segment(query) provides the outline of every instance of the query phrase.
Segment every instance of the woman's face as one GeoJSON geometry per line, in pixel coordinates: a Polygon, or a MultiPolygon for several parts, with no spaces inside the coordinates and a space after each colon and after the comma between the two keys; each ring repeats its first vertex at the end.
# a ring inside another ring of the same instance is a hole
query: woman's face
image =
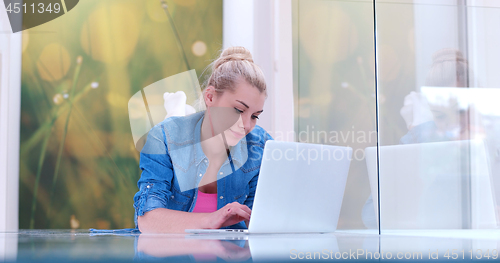
{"type": "Polygon", "coordinates": [[[205,96],[205,101],[207,105],[214,128],[215,135],[223,132],[229,146],[234,146],[247,134],[254,128],[258,120],[258,116],[262,113],[264,104],[266,98],[265,93],[262,93],[256,88],[245,81],[240,81],[235,85],[235,92],[227,91],[219,95],[215,93],[214,87],[208,87],[205,96]]]}

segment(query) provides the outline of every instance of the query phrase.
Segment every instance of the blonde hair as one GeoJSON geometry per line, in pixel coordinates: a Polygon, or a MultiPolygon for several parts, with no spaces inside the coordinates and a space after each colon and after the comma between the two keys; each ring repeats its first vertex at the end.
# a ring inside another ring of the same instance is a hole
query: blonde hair
{"type": "Polygon", "coordinates": [[[454,49],[441,49],[434,54],[432,67],[427,76],[426,83],[427,86],[445,87],[468,87],[471,82],[471,71],[470,73],[468,62],[461,51],[454,49]]]}
{"type": "Polygon", "coordinates": [[[259,66],[254,63],[252,56],[249,50],[244,47],[237,46],[227,48],[221,52],[220,56],[210,65],[212,69],[211,74],[204,83],[203,89],[194,105],[197,110],[206,110],[206,105],[204,99],[204,93],[207,87],[213,86],[218,96],[227,91],[234,92],[235,90],[235,84],[243,80],[256,88],[261,92],[267,93],[265,78],[263,73],[259,66]]]}

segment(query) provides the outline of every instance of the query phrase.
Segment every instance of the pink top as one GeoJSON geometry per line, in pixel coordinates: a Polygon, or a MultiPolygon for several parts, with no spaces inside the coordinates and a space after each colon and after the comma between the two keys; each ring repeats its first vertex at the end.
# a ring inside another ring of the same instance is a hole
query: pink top
{"type": "Polygon", "coordinates": [[[197,213],[209,213],[217,211],[217,193],[213,194],[204,193],[198,190],[198,194],[195,206],[192,212],[197,213]]]}

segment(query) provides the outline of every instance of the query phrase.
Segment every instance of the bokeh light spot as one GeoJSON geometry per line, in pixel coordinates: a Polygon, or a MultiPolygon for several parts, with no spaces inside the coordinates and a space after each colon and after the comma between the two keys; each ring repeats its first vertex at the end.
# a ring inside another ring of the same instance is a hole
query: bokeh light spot
{"type": "Polygon", "coordinates": [[[195,56],[200,56],[198,57],[205,55],[207,50],[207,45],[202,41],[196,41],[192,46],[192,51],[195,56]]]}
{"type": "Polygon", "coordinates": [[[57,94],[53,97],[53,101],[56,105],[60,105],[63,101],[64,99],[62,95],[58,93],[59,94],[57,94]]]}

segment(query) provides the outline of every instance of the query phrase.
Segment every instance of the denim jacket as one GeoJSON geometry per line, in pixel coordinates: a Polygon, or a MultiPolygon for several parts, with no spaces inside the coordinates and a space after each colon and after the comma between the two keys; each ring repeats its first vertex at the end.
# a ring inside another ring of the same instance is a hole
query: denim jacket
{"type": "MultiPolygon", "coordinates": [[[[165,208],[182,211],[192,212],[196,202],[199,183],[208,166],[209,162],[200,145],[201,127],[205,112],[199,112],[191,115],[180,117],[171,117],[161,122],[151,129],[148,135],[147,140],[140,154],[140,167],[142,173],[138,183],[139,190],[134,197],[135,219],[135,226],[138,230],[137,217],[157,208],[165,208]]],[[[273,139],[264,129],[256,125],[253,130],[240,140],[237,145],[231,147],[229,158],[223,164],[217,174],[217,210],[234,201],[245,205],[252,209],[253,203],[265,142],[273,139]]],[[[246,228],[244,221],[225,228],[246,228]]]]}

